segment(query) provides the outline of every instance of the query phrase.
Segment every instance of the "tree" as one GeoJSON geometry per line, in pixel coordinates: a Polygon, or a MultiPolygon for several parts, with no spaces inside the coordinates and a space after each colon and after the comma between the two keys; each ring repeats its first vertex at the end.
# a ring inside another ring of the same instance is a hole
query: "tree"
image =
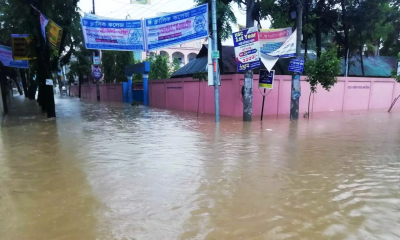
{"type": "Polygon", "coordinates": [[[327,51],[322,52],[320,57],[315,60],[309,60],[305,62],[306,81],[309,82],[311,91],[310,93],[308,105],[308,111],[307,113],[309,118],[310,107],[310,103],[311,95],[316,92],[318,83],[328,92],[331,88],[331,87],[335,85],[337,81],[337,77],[341,72],[341,60],[337,58],[337,47],[333,47],[327,51]]]}
{"type": "Polygon", "coordinates": [[[79,82],[79,98],[81,98],[81,87],[83,83],[83,77],[89,75],[91,71],[91,62],[89,57],[91,52],[88,50],[82,45],[81,46],[76,48],[79,50],[74,50],[74,56],[75,56],[77,60],[70,63],[70,70],[67,74],[67,78],[69,79],[73,79],[78,76],[79,82]]]}
{"type": "Polygon", "coordinates": [[[176,58],[174,58],[172,63],[171,70],[171,74],[172,74],[178,70],[180,69],[180,63],[178,59],[176,58]]]}
{"type": "Polygon", "coordinates": [[[145,61],[149,61],[150,63],[150,67],[149,80],[164,79],[166,79],[170,77],[169,71],[169,67],[168,58],[160,55],[151,56],[145,61]]]}
{"type": "MultiPolygon", "coordinates": [[[[221,73],[225,73],[225,68],[224,64],[222,60],[223,59],[222,54],[223,56],[222,47],[222,41],[229,39],[232,35],[232,31],[231,24],[237,24],[237,20],[234,14],[230,5],[234,0],[217,0],[216,3],[217,7],[216,12],[217,24],[216,22],[218,37],[217,42],[218,50],[221,56],[219,60],[219,64],[221,73]]],[[[212,31],[212,11],[211,7],[212,3],[212,0],[195,0],[196,5],[202,5],[208,2],[209,12],[209,30],[212,31]]]]}
{"type": "Polygon", "coordinates": [[[126,65],[134,64],[135,63],[134,58],[132,52],[116,51],[103,51],[102,58],[102,64],[104,75],[104,79],[106,83],[117,82],[121,82],[126,81],[125,68],[126,65]]]}

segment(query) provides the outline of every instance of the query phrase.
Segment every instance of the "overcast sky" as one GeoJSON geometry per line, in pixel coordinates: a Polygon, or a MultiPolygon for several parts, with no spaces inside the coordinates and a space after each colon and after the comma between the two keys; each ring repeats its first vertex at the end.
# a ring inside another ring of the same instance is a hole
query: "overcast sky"
{"type": "MultiPolygon", "coordinates": [[[[157,16],[156,15],[157,12],[176,12],[186,10],[194,7],[194,0],[151,0],[151,5],[146,5],[130,4],[130,0],[95,0],[95,9],[96,15],[119,19],[125,19],[129,15],[131,19],[138,19],[157,16]]],[[[233,10],[235,14],[239,24],[245,25],[246,19],[245,12],[239,9],[237,5],[233,5],[233,10]]],[[[87,12],[89,13],[92,9],[92,0],[79,0],[79,6],[83,12],[87,12]]],[[[266,20],[261,22],[263,28],[268,28],[269,24],[266,20]]],[[[232,39],[228,39],[223,45],[233,45],[232,39]]],[[[234,32],[238,30],[237,26],[232,26],[234,32]]]]}

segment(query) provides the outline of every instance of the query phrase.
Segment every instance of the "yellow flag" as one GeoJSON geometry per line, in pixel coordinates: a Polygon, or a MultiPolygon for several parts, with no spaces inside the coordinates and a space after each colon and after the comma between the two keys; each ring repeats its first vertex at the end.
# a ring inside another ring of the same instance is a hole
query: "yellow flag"
{"type": "Polygon", "coordinates": [[[48,38],[50,46],[56,50],[59,50],[63,33],[63,28],[59,26],[53,21],[50,18],[49,22],[48,27],[49,25],[48,34],[48,38]]]}

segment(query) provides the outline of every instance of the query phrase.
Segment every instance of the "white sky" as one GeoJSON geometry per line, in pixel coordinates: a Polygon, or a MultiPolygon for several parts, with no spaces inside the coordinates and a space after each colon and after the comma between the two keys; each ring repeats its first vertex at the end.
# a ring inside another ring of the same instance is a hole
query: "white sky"
{"type": "MultiPolygon", "coordinates": [[[[129,14],[131,19],[138,19],[151,17],[155,17],[157,12],[176,12],[186,10],[191,8],[195,5],[193,0],[151,0],[151,5],[130,4],[130,0],[95,0],[95,9],[96,15],[119,19],[125,19],[129,14]]],[[[239,9],[236,4],[232,6],[232,8],[235,14],[238,23],[244,25],[246,24],[246,19],[245,12],[239,9]]],[[[80,0],[78,4],[82,11],[89,13],[92,9],[92,0],[80,0]]],[[[268,28],[269,24],[266,20],[261,22],[263,28],[268,28]]],[[[233,45],[232,39],[228,39],[223,45],[233,45]]],[[[233,32],[238,31],[238,26],[232,26],[233,32]]]]}

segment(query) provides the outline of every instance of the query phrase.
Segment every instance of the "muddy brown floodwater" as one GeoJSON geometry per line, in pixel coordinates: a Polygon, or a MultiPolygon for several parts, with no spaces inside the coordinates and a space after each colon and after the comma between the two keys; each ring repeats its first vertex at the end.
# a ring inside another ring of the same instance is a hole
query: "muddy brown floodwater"
{"type": "Polygon", "coordinates": [[[243,124],[240,119],[223,118],[219,127],[215,126],[212,116],[201,116],[198,120],[195,114],[156,109],[134,108],[129,105],[82,102],[76,99],[57,99],[57,120],[49,120],[39,115],[36,103],[16,97],[11,104],[11,114],[2,121],[0,135],[0,240],[26,240],[169,239],[400,239],[400,111],[389,114],[383,111],[335,113],[321,114],[306,122],[303,118],[297,123],[291,123],[286,117],[266,118],[262,124],[257,120],[250,124],[243,124]]]}

